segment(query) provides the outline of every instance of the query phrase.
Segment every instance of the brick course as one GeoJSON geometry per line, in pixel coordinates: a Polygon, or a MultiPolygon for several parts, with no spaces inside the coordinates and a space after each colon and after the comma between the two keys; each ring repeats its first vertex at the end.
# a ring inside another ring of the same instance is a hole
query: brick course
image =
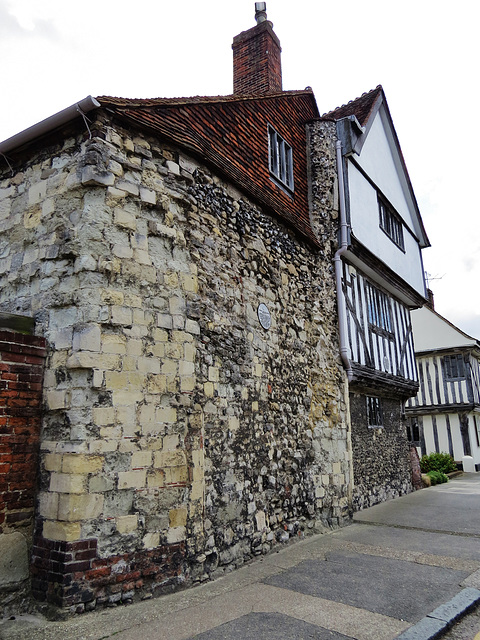
{"type": "Polygon", "coordinates": [[[33,513],[37,474],[38,453],[41,423],[41,398],[44,360],[46,355],[45,339],[4,330],[0,330],[0,534],[21,527],[31,527],[33,520],[33,513]]]}
{"type": "MultiPolygon", "coordinates": [[[[41,410],[43,367],[46,354],[45,339],[9,330],[0,329],[0,541],[9,554],[5,566],[0,567],[0,615],[26,610],[28,606],[28,550],[32,542],[35,498],[38,476],[38,461],[41,420],[41,410]]],[[[15,325],[15,315],[1,318],[15,325]]]]}

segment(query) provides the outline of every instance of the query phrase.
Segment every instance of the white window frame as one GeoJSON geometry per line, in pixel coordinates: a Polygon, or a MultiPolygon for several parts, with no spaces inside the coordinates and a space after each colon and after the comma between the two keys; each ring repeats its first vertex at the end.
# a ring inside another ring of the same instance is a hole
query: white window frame
{"type": "Polygon", "coordinates": [[[294,189],[293,166],[293,152],[292,148],[272,126],[268,124],[269,165],[269,170],[271,174],[282,186],[287,188],[292,193],[294,189]]]}

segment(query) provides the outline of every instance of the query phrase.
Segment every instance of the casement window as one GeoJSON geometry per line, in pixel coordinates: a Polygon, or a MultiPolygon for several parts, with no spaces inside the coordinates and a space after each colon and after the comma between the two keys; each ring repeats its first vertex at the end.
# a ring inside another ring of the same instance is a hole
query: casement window
{"type": "Polygon", "coordinates": [[[379,221],[380,227],[393,242],[403,251],[405,251],[403,229],[403,224],[401,220],[389,204],[387,204],[382,198],[378,197],[379,215],[379,221]]]}
{"type": "Polygon", "coordinates": [[[444,356],[443,361],[443,367],[445,379],[450,381],[455,380],[460,380],[465,379],[465,365],[463,357],[461,354],[456,354],[454,355],[444,356]]]}
{"type": "Polygon", "coordinates": [[[381,402],[380,398],[371,396],[366,396],[367,408],[367,414],[368,426],[371,428],[378,428],[383,427],[383,418],[382,411],[381,402]]]}
{"type": "Polygon", "coordinates": [[[290,191],[294,190],[293,171],[293,156],[291,147],[270,125],[268,128],[269,154],[269,168],[271,175],[290,191]]]}
{"type": "Polygon", "coordinates": [[[413,443],[418,447],[420,443],[420,431],[419,427],[418,420],[412,417],[407,423],[406,427],[407,429],[407,436],[409,443],[413,443]]]}
{"type": "Polygon", "coordinates": [[[381,329],[389,333],[393,333],[391,313],[390,300],[387,295],[375,288],[370,283],[366,282],[366,296],[368,320],[371,327],[381,329]]]}

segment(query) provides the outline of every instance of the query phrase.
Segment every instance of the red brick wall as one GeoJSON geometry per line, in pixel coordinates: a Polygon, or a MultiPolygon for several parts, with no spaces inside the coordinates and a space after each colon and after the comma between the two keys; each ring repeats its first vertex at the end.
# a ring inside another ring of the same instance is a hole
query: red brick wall
{"type": "Polygon", "coordinates": [[[168,590],[171,586],[180,584],[185,578],[185,543],[165,545],[152,550],[127,553],[107,558],[97,558],[97,539],[90,539],[73,542],[54,541],[48,540],[39,535],[35,539],[32,556],[32,594],[37,599],[77,613],[93,609],[98,605],[133,601],[136,596],[149,594],[158,595],[168,590]]]}
{"type": "Polygon", "coordinates": [[[45,339],[0,329],[0,533],[33,527],[33,520],[41,420],[41,410],[43,370],[45,354],[45,339]]]}
{"type": "Polygon", "coordinates": [[[259,94],[282,91],[281,52],[280,42],[274,33],[270,22],[266,21],[247,31],[243,32],[234,38],[232,47],[233,53],[234,94],[259,94]]]}

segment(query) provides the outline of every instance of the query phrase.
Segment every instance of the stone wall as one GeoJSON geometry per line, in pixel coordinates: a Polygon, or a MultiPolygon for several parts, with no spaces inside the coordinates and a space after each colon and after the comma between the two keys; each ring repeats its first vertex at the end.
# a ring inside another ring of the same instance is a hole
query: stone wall
{"type": "Polygon", "coordinates": [[[383,428],[372,428],[368,426],[366,396],[360,393],[353,393],[350,398],[350,404],[352,424],[352,450],[354,477],[353,504],[355,511],[412,492],[412,469],[410,459],[410,449],[407,437],[405,422],[401,412],[401,399],[382,398],[383,428]]]}
{"type": "Polygon", "coordinates": [[[349,514],[350,457],[344,375],[338,356],[332,253],[336,239],[334,152],[326,136],[313,136],[327,170],[316,176],[313,198],[321,230],[322,251],[315,250],[276,219],[178,149],[140,135],[136,136],[101,118],[90,126],[97,136],[87,141],[75,134],[30,158],[13,176],[5,175],[0,183],[1,309],[35,314],[38,330],[48,343],[39,502],[33,564],[35,596],[75,611],[157,593],[186,582],[206,580],[319,525],[339,525],[349,514]],[[262,329],[257,312],[260,302],[268,306],[271,328],[262,329]]]}
{"type": "Polygon", "coordinates": [[[41,417],[40,413],[42,392],[43,367],[45,355],[45,341],[41,338],[0,328],[0,616],[8,615],[14,611],[24,611],[28,607],[29,585],[29,553],[32,541],[41,417]]]}

